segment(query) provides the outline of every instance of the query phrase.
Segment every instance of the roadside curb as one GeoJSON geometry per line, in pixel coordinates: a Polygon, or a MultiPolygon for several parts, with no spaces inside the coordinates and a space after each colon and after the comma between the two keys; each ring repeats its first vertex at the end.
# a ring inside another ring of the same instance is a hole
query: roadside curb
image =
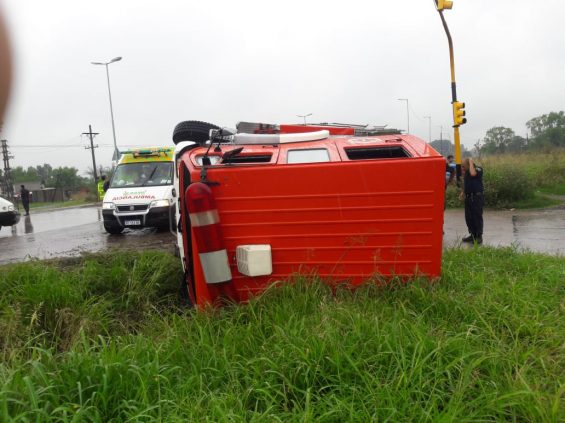
{"type": "Polygon", "coordinates": [[[65,207],[48,207],[48,206],[35,209],[30,209],[31,214],[37,214],[59,210],[68,210],[82,208],[97,206],[99,206],[102,204],[99,202],[94,202],[92,203],[87,203],[73,206],[65,207]]]}

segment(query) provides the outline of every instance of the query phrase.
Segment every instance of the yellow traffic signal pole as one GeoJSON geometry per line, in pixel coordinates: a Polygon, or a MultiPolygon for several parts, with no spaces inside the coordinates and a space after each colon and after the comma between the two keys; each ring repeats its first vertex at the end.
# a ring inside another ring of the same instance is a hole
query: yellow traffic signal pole
{"type": "Polygon", "coordinates": [[[440,0],[434,0],[437,9],[441,19],[448,41],[450,57],[451,81],[451,86],[454,126],[454,136],[455,156],[457,180],[459,184],[461,177],[461,154],[459,125],[466,123],[466,119],[462,118],[466,113],[461,109],[466,105],[462,103],[457,102],[457,98],[455,74],[453,43],[446,21],[443,15],[443,9],[451,9],[452,5],[452,1],[440,0]],[[458,113],[461,116],[457,116],[458,113]]]}

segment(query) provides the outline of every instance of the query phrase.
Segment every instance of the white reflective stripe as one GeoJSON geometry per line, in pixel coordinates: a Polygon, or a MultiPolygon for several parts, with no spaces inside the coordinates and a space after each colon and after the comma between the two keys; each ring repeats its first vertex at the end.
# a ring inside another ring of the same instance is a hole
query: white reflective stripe
{"type": "Polygon", "coordinates": [[[280,143],[289,143],[310,141],[314,141],[329,138],[329,130],[320,130],[316,131],[304,133],[296,133],[280,134],[280,143]]]}
{"type": "Polygon", "coordinates": [[[191,222],[191,227],[198,227],[210,225],[219,223],[220,221],[217,209],[196,213],[189,213],[189,217],[191,222]]]}
{"type": "Polygon", "coordinates": [[[239,133],[234,135],[234,144],[241,145],[241,144],[245,145],[262,144],[280,144],[280,134],[255,134],[239,133]]]}
{"type": "Polygon", "coordinates": [[[231,271],[229,265],[227,251],[225,249],[207,253],[200,253],[199,256],[203,271],[206,283],[210,284],[226,282],[232,279],[231,271]]]}
{"type": "Polygon", "coordinates": [[[329,130],[320,130],[318,131],[300,133],[280,134],[257,134],[239,133],[234,135],[234,143],[239,145],[244,144],[272,144],[289,143],[311,141],[321,140],[329,137],[329,130]]]}

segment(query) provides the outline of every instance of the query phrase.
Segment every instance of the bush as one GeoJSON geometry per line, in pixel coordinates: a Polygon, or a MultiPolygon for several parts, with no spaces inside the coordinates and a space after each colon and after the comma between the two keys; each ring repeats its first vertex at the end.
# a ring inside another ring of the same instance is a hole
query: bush
{"type": "Polygon", "coordinates": [[[523,169],[535,188],[551,186],[565,182],[565,150],[557,149],[549,153],[539,153],[513,154],[493,156],[486,157],[481,161],[487,169],[496,168],[502,166],[508,166],[523,169]]]}
{"type": "Polygon", "coordinates": [[[507,208],[513,206],[516,202],[528,199],[534,197],[534,185],[524,169],[509,165],[503,164],[491,169],[485,169],[483,179],[485,190],[485,206],[490,207],[507,208]]]}
{"type": "MultiPolygon", "coordinates": [[[[492,168],[484,168],[483,180],[485,196],[485,207],[498,208],[507,208],[514,207],[516,203],[530,198],[534,196],[534,185],[524,169],[518,168],[510,165],[500,164],[492,168]]],[[[460,207],[464,204],[458,197],[461,190],[454,186],[449,186],[446,195],[446,199],[448,207],[460,207]]]]}

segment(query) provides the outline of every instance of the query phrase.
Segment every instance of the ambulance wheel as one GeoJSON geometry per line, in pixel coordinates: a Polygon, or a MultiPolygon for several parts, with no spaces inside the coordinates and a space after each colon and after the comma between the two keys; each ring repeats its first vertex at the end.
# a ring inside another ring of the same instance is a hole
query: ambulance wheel
{"type": "Polygon", "coordinates": [[[203,145],[209,138],[209,131],[212,129],[220,129],[220,127],[206,122],[198,121],[194,121],[184,121],[177,124],[174,129],[173,134],[173,141],[175,145],[180,142],[185,141],[192,141],[203,145]]]}
{"type": "Polygon", "coordinates": [[[123,232],[124,228],[118,225],[115,225],[109,224],[105,222],[104,225],[105,230],[110,234],[114,234],[115,235],[120,234],[123,232]]]}

